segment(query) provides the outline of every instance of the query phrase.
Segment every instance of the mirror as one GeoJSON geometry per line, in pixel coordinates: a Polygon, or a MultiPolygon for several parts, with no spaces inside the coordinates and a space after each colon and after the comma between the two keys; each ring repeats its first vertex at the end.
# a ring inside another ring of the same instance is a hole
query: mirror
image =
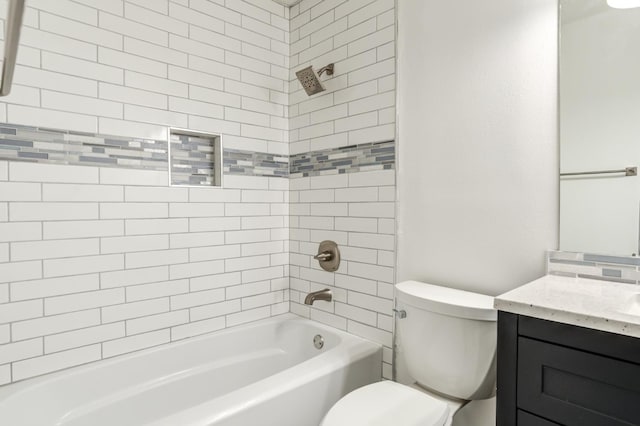
{"type": "MultiPolygon", "coordinates": [[[[634,174],[633,167],[640,167],[640,7],[621,9],[610,7],[606,0],[560,0],[561,16],[560,41],[560,250],[634,256],[639,253],[640,229],[640,177],[634,174]]],[[[640,5],[637,0],[608,0],[611,4],[640,5]]]]}

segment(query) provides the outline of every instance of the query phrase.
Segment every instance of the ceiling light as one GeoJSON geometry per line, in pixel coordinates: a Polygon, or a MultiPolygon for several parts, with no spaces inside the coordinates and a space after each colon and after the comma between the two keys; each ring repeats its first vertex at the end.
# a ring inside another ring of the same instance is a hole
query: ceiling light
{"type": "Polygon", "coordinates": [[[607,3],[610,7],[618,9],[627,9],[636,8],[640,7],[640,0],[607,0],[607,3]]]}

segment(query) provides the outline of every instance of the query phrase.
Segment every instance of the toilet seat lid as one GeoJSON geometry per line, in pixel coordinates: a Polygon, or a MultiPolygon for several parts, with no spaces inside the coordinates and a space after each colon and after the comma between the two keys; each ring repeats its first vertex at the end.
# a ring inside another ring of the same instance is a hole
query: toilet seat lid
{"type": "Polygon", "coordinates": [[[390,381],[383,381],[362,387],[348,394],[336,403],[325,416],[321,426],[387,426],[392,425],[415,426],[440,426],[444,425],[449,413],[447,404],[413,388],[390,381]]]}

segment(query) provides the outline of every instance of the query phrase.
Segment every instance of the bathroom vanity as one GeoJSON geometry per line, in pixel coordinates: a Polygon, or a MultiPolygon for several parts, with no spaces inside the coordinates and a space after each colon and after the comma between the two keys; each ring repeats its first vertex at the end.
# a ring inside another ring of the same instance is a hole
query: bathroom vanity
{"type": "Polygon", "coordinates": [[[498,325],[498,363],[497,426],[541,426],[564,425],[569,426],[640,425],[640,286],[588,279],[546,276],[496,298],[495,307],[499,310],[498,325]]]}

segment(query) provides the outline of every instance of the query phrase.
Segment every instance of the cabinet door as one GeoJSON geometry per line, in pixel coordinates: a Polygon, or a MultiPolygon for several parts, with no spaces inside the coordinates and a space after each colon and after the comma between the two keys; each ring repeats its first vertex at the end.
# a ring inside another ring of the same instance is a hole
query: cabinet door
{"type": "Polygon", "coordinates": [[[518,338],[518,370],[517,403],[519,408],[539,415],[566,426],[619,426],[640,425],[640,365],[522,337],[518,338]]]}
{"type": "Polygon", "coordinates": [[[556,423],[554,423],[531,414],[520,410],[518,410],[517,415],[517,422],[518,426],[560,426],[556,423]]]}

